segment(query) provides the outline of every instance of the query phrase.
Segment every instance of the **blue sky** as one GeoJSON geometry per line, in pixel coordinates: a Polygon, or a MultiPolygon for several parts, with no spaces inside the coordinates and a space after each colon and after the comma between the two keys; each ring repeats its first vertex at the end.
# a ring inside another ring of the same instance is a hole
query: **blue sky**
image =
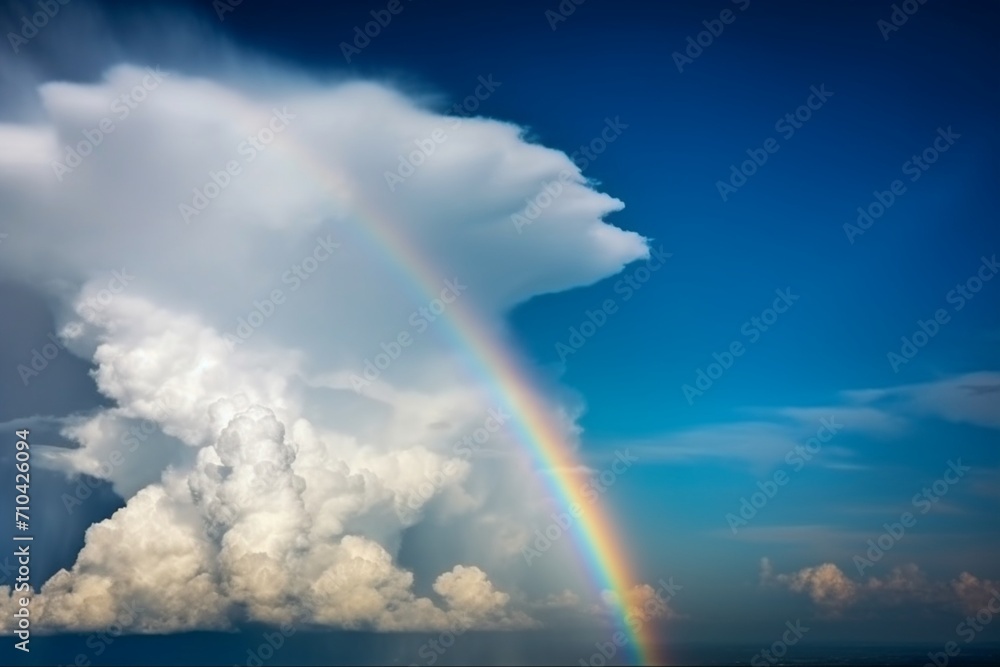
{"type": "MultiPolygon", "coordinates": [[[[980,608],[1000,579],[996,525],[1000,483],[1000,280],[997,275],[998,83],[997,5],[926,2],[891,32],[892,3],[696,2],[650,3],[589,0],[553,24],[557,3],[402,2],[399,14],[347,62],[342,45],[382,4],[243,3],[219,18],[210,3],[183,3],[183,19],[288,69],[332,80],[360,78],[388,83],[443,114],[473,93],[483,77],[499,83],[473,114],[523,127],[526,139],[574,157],[583,146],[604,146],[581,170],[591,187],[625,203],[604,217],[608,224],[638,234],[670,256],[646,275],[642,258],[619,267],[580,267],[572,289],[548,289],[544,271],[525,266],[531,299],[496,306],[548,399],[579,412],[581,459],[598,471],[625,449],[639,459],[602,497],[633,557],[637,582],[672,577],[685,587],[655,627],[663,641],[739,641],[767,647],[788,619],[809,619],[812,641],[948,641],[965,614],[980,608]],[[856,559],[906,511],[915,521],[879,560],[859,573],[856,559]],[[730,516],[779,474],[788,477],[735,532],[730,516]],[[615,308],[570,355],[560,345],[610,299],[615,308]],[[933,334],[905,364],[891,361],[923,323],[933,334]],[[723,29],[678,69],[679,57],[708,25],[723,29]],[[880,198],[885,211],[860,235],[851,225],[880,198]],[[800,448],[832,422],[838,428],[805,461],[800,448]],[[725,370],[710,367],[736,343],[742,351],[725,370]],[[927,488],[937,499],[926,513],[913,498],[927,488]],[[699,371],[715,376],[710,386],[697,387],[699,371]],[[734,166],[752,175],[731,181],[734,166]],[[934,163],[914,168],[914,155],[934,163]]],[[[27,315],[4,327],[4,423],[93,409],[103,400],[86,374],[89,362],[67,354],[25,387],[15,368],[61,321],[37,288],[4,274],[3,301],[27,315]]],[[[53,499],[75,484],[61,472],[39,471],[47,496],[38,510],[56,525],[36,566],[44,579],[75,562],[86,528],[126,504],[108,480],[99,484],[99,498],[70,516],[53,499]]],[[[18,64],[28,58],[49,77],[92,82],[116,55],[84,50],[73,59],[44,32],[0,72],[13,90],[18,64]]],[[[150,11],[98,3],[134,61],[156,57],[129,28],[150,11]]],[[[550,247],[544,217],[521,231],[520,240],[557,255],[587,254],[576,246],[550,247]]],[[[399,556],[417,561],[436,533],[412,531],[399,556]]],[[[316,644],[304,644],[272,661],[311,660],[316,644]]],[[[92,26],[73,3],[52,19],[92,26]]],[[[73,634],[42,661],[72,659],[73,634]]],[[[131,638],[128,650],[107,658],[130,662],[145,649],[131,638]]],[[[0,122],[23,122],[25,113],[11,104],[0,122]]],[[[3,27],[18,25],[24,10],[12,5],[3,27]]],[[[397,660],[421,661],[399,647],[397,660]]],[[[505,268],[513,285],[521,264],[505,268]]],[[[997,639],[995,624],[980,640],[997,639]]],[[[376,331],[395,331],[388,319],[376,331]]]]}

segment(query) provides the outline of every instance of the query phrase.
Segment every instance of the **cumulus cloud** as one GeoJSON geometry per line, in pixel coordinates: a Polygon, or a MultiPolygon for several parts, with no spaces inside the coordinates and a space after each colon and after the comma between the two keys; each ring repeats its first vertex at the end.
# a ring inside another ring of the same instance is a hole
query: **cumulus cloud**
{"type": "Polygon", "coordinates": [[[992,609],[993,603],[1000,600],[1000,581],[979,578],[967,572],[962,572],[957,579],[950,582],[953,593],[957,598],[963,611],[970,614],[974,614],[988,607],[992,609]]]}
{"type": "Polygon", "coordinates": [[[807,567],[790,574],[773,574],[769,561],[763,559],[761,569],[761,579],[766,582],[772,580],[795,592],[807,594],[812,601],[824,609],[834,612],[838,612],[855,601],[858,588],[856,583],[847,578],[837,566],[831,563],[825,563],[815,567],[807,567]]]}
{"type": "Polygon", "coordinates": [[[672,578],[668,581],[660,580],[658,589],[648,584],[637,584],[630,587],[625,593],[623,603],[622,596],[613,591],[604,591],[601,596],[605,606],[600,611],[605,614],[616,613],[620,609],[622,614],[630,623],[637,624],[655,620],[671,620],[685,617],[670,607],[670,602],[673,596],[684,587],[674,583],[672,578]]]}
{"type": "MultiPolygon", "coordinates": [[[[33,596],[38,629],[86,631],[118,619],[131,633],[227,628],[246,620],[388,630],[454,627],[527,628],[536,622],[515,603],[525,574],[520,552],[546,505],[541,490],[524,487],[522,444],[511,434],[489,381],[468,367],[466,351],[455,347],[451,318],[460,311],[506,345],[506,313],[530,297],[595,282],[648,255],[645,239],[603,221],[623,203],[593,189],[564,153],[524,141],[522,127],[484,118],[448,118],[383,82],[310,80],[298,73],[239,66],[227,58],[225,71],[198,71],[189,64],[116,64],[94,78],[43,81],[17,99],[35,96],[32,117],[0,126],[0,211],[7,225],[2,277],[25,282],[49,300],[66,348],[94,364],[93,381],[113,407],[64,417],[62,435],[77,447],[47,448],[38,460],[71,475],[85,473],[110,481],[127,503],[111,517],[90,527],[74,565],[53,575],[33,596]],[[429,550],[410,568],[398,562],[403,536],[432,523],[449,548],[429,550]],[[565,189],[522,235],[510,217],[562,173],[565,189]],[[390,189],[385,175],[436,131],[447,136],[411,175],[390,189]],[[460,448],[493,414],[494,425],[479,452],[460,448]],[[375,372],[366,372],[376,355],[391,353],[375,372]]],[[[537,396],[570,444],[580,436],[568,406],[537,396]]],[[[537,568],[551,572],[556,591],[566,584],[563,557],[554,550],[537,568]]],[[[11,590],[0,588],[1,629],[10,630],[11,590]]]]}
{"type": "Polygon", "coordinates": [[[793,572],[775,574],[769,558],[762,558],[760,565],[760,584],[766,586],[779,586],[807,596],[823,614],[835,617],[856,606],[898,606],[912,604],[934,605],[942,608],[973,613],[983,608],[987,601],[996,595],[997,582],[980,579],[967,572],[960,573],[958,577],[950,581],[933,581],[916,565],[911,563],[895,567],[884,577],[871,576],[858,580],[850,578],[835,564],[829,563],[805,567],[793,572]]]}
{"type": "Polygon", "coordinates": [[[672,596],[672,591],[665,591],[661,589],[654,589],[650,584],[637,584],[629,590],[627,597],[626,617],[632,616],[646,621],[659,619],[666,620],[672,620],[684,617],[669,606],[672,596]]]}
{"type": "MultiPolygon", "coordinates": [[[[583,605],[583,601],[581,597],[573,591],[565,588],[564,590],[550,594],[543,599],[536,601],[533,606],[537,608],[546,609],[580,609],[583,605]]],[[[592,609],[596,609],[595,605],[592,609]]]]}

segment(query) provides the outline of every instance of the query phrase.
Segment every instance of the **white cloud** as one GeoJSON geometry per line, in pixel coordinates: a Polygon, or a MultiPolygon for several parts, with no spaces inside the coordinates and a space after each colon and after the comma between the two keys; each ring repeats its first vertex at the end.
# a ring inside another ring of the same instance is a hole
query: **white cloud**
{"type": "Polygon", "coordinates": [[[857,585],[845,576],[837,566],[831,563],[825,563],[815,567],[807,567],[793,573],[773,575],[772,567],[767,559],[762,559],[761,570],[761,578],[764,583],[768,583],[772,580],[787,587],[794,592],[807,594],[814,603],[826,609],[836,612],[853,603],[857,595],[857,585]]]}
{"type": "MultiPolygon", "coordinates": [[[[672,462],[714,458],[742,462],[761,472],[780,462],[786,453],[803,444],[825,423],[836,423],[848,436],[857,434],[885,439],[899,437],[908,433],[918,420],[937,418],[989,428],[1000,428],[1000,373],[984,371],[957,376],[926,383],[875,389],[841,391],[839,404],[812,406],[793,406],[745,409],[754,419],[696,427],[640,442],[634,445],[646,459],[672,462]]],[[[855,451],[839,443],[825,446],[817,465],[845,471],[866,470],[865,466],[854,459],[855,451]]]]}
{"type": "Polygon", "coordinates": [[[952,589],[963,611],[969,614],[976,614],[988,606],[992,607],[993,600],[1000,600],[1000,594],[999,590],[1000,582],[987,579],[981,579],[967,572],[962,572],[959,577],[951,582],[952,589]]]}
{"type": "Polygon", "coordinates": [[[861,606],[870,607],[900,606],[918,604],[925,606],[932,605],[949,610],[960,610],[966,613],[974,613],[982,608],[991,597],[996,595],[997,582],[980,579],[967,572],[960,573],[958,577],[950,581],[931,581],[917,565],[911,563],[895,567],[884,577],[871,576],[857,580],[849,578],[835,563],[825,563],[785,574],[775,574],[769,558],[762,558],[760,566],[760,581],[762,585],[777,585],[808,596],[823,614],[834,617],[843,615],[848,609],[861,606]]]}
{"type": "Polygon", "coordinates": [[[628,592],[627,597],[628,602],[625,614],[626,619],[632,616],[647,621],[656,619],[673,620],[684,617],[670,606],[671,596],[669,592],[665,595],[663,590],[658,590],[647,584],[634,585],[628,592]]]}
{"type": "MultiPolygon", "coordinates": [[[[318,82],[268,69],[194,75],[176,66],[123,118],[114,103],[150,74],[142,66],[120,65],[92,83],[46,82],[38,87],[37,118],[0,130],[0,211],[6,222],[4,276],[28,281],[49,298],[67,347],[95,364],[94,381],[116,407],[68,420],[63,432],[79,449],[49,449],[41,460],[63,471],[103,476],[128,500],[124,508],[89,529],[75,565],[52,576],[34,597],[35,628],[86,631],[128,616],[128,632],[160,632],[227,627],[245,620],[398,630],[455,626],[529,627],[535,622],[511,601],[524,575],[520,551],[545,506],[540,488],[525,487],[519,442],[504,428],[490,436],[491,458],[461,455],[454,444],[480,426],[495,402],[489,381],[471,374],[444,320],[414,326],[411,314],[430,303],[433,294],[414,293],[415,278],[400,256],[385,253],[387,235],[431,267],[437,281],[456,280],[467,286],[454,303],[490,331],[504,332],[507,311],[533,296],[594,282],[647,255],[645,239],[602,222],[621,202],[593,190],[564,153],[524,142],[517,126],[481,118],[455,123],[388,87],[374,82],[318,82]],[[428,553],[410,570],[397,562],[403,531],[428,518],[445,519],[447,548],[428,553]],[[571,181],[527,235],[518,235],[509,217],[564,169],[571,181]],[[414,175],[390,193],[384,176],[417,141],[440,128],[448,138],[414,175]],[[360,396],[343,382],[405,330],[414,340],[360,396]],[[179,211],[234,159],[242,169],[188,224],[179,211]],[[114,125],[79,165],[57,178],[52,165],[109,117],[114,125]],[[225,337],[276,289],[284,294],[244,342],[231,346],[225,337]],[[287,109],[288,125],[250,159],[243,142],[267,127],[276,110],[287,109]],[[320,238],[341,244],[304,279],[287,278],[317,247],[320,238]],[[149,427],[140,450],[120,452],[131,428],[149,427]],[[418,575],[433,581],[433,597],[416,595],[418,575]],[[122,289],[109,290],[115,270],[133,276],[122,289]],[[115,451],[124,462],[103,467],[115,451]]],[[[571,444],[579,436],[566,408],[538,397],[571,444]]],[[[562,555],[546,555],[555,591],[566,583],[562,555]]],[[[0,589],[1,629],[10,631],[9,589],[0,589]]]]}
{"type": "Polygon", "coordinates": [[[773,414],[791,419],[795,423],[802,425],[819,423],[821,419],[832,419],[839,423],[850,426],[851,430],[863,432],[869,435],[878,435],[891,436],[900,434],[906,427],[906,420],[898,416],[872,408],[849,406],[820,406],[818,407],[789,407],[776,410],[773,414]]]}
{"type": "Polygon", "coordinates": [[[993,429],[1000,428],[1000,372],[983,371],[944,378],[936,381],[878,389],[871,389],[845,392],[845,396],[854,401],[870,404],[886,412],[900,413],[907,417],[917,416],[922,417],[932,416],[958,423],[966,423],[993,429]]]}
{"type": "Polygon", "coordinates": [[[817,442],[822,449],[817,455],[819,465],[843,463],[853,455],[852,451],[836,444],[842,433],[864,433],[870,428],[870,421],[864,420],[859,423],[841,420],[845,415],[834,410],[788,408],[769,412],[771,421],[762,419],[709,425],[668,434],[656,440],[639,443],[634,447],[644,459],[667,461],[686,461],[712,459],[740,462],[761,473],[778,465],[784,465],[786,457],[803,448],[807,443],[815,449],[817,442]]]}

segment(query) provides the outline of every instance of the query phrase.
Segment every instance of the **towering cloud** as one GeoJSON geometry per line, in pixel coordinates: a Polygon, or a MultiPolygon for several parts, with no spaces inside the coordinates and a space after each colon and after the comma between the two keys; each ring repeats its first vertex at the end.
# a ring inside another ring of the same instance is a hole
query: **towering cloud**
{"type": "MultiPolygon", "coordinates": [[[[505,342],[505,314],[526,298],[597,281],[648,255],[644,239],[603,222],[622,202],[593,190],[564,153],[524,141],[521,128],[495,120],[443,116],[380,82],[311,81],[294,72],[232,65],[210,72],[181,62],[118,65],[85,82],[46,80],[19,95],[21,119],[0,126],[0,213],[5,225],[3,278],[27,282],[51,303],[62,344],[95,364],[94,381],[114,407],[68,418],[62,431],[78,448],[48,448],[35,459],[65,472],[103,476],[128,501],[120,511],[90,528],[74,565],[46,581],[32,602],[41,628],[85,631],[125,619],[132,633],[224,628],[246,620],[385,629],[531,627],[521,550],[548,509],[541,488],[523,485],[526,458],[489,380],[472,366],[454,322],[459,311],[505,342]],[[529,228],[518,230],[511,219],[553,181],[563,186],[529,228]],[[405,538],[433,530],[435,549],[425,549],[405,567],[399,560],[405,538]],[[472,450],[455,445],[480,430],[489,435],[472,450]]],[[[566,581],[568,540],[532,567],[553,573],[553,592],[581,582],[566,581]]],[[[566,440],[578,437],[572,421],[563,419],[566,440]]],[[[2,587],[0,607],[12,606],[10,587],[2,587]]],[[[10,612],[0,610],[0,628],[10,629],[10,612]]],[[[553,415],[572,412],[551,402],[553,415]]],[[[178,32],[179,43],[201,38],[178,32]]]]}

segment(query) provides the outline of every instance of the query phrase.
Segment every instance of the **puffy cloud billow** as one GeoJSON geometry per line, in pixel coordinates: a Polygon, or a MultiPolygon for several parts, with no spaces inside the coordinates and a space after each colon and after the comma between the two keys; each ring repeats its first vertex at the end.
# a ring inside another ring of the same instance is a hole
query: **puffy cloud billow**
{"type": "MultiPolygon", "coordinates": [[[[386,630],[531,627],[533,603],[521,586],[527,574],[520,551],[549,510],[543,492],[523,486],[524,447],[503,424],[472,457],[455,448],[499,407],[487,380],[471,371],[449,328],[450,309],[463,309],[504,340],[506,312],[533,296],[595,282],[648,255],[645,239],[603,221],[623,203],[593,189],[565,153],[525,141],[522,128],[492,119],[445,117],[409,93],[379,82],[316,79],[219,47],[215,72],[175,57],[115,61],[123,50],[84,45],[109,39],[94,19],[79,27],[74,43],[97,57],[100,73],[70,81],[45,76],[25,58],[0,70],[6,84],[17,84],[0,124],[0,213],[6,234],[0,278],[25,282],[49,301],[66,348],[94,364],[93,381],[112,406],[65,419],[63,435],[78,447],[39,450],[35,464],[103,477],[127,500],[123,508],[91,527],[73,565],[56,573],[33,594],[38,629],[82,631],[129,619],[127,632],[227,629],[246,621],[386,630]],[[563,190],[523,234],[510,220],[562,173],[563,190]],[[434,529],[434,545],[407,568],[399,562],[404,535],[425,525],[434,529]],[[403,182],[386,180],[425,138],[446,136],[403,182]],[[423,279],[441,288],[416,290],[413,269],[388,249],[387,238],[424,263],[423,279]],[[411,341],[373,374],[365,367],[405,333],[411,341]],[[122,464],[104,465],[140,427],[143,446],[124,453],[122,464]]],[[[202,34],[168,21],[155,27],[173,43],[214,53],[202,34]]],[[[564,589],[570,539],[533,570],[554,572],[552,592],[564,589]]],[[[11,587],[1,587],[0,629],[11,631],[11,587]]],[[[539,397],[555,415],[573,414],[574,408],[539,397]]],[[[568,442],[580,437],[572,420],[560,418],[568,442]]]]}
{"type": "Polygon", "coordinates": [[[805,567],[793,572],[775,574],[769,558],[762,558],[760,565],[760,580],[762,585],[775,585],[808,597],[821,613],[830,617],[838,617],[854,607],[863,607],[869,610],[887,607],[918,604],[929,605],[952,611],[957,610],[973,614],[984,608],[993,597],[997,597],[997,582],[979,578],[965,571],[950,581],[932,580],[915,564],[911,563],[892,568],[884,577],[871,576],[861,579],[851,579],[836,564],[828,563],[805,567]]]}

